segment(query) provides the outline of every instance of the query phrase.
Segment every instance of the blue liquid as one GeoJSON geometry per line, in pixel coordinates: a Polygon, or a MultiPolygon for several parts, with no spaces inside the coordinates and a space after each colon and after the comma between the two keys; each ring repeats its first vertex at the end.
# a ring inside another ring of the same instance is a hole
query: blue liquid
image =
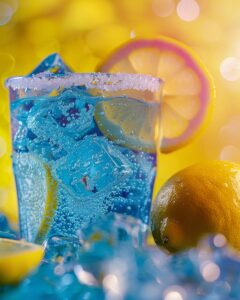
{"type": "Polygon", "coordinates": [[[13,142],[13,163],[18,195],[20,219],[21,236],[27,240],[41,242],[48,237],[56,235],[75,236],[78,229],[86,226],[100,216],[113,212],[134,216],[147,224],[149,219],[152,191],[155,175],[156,158],[154,154],[131,150],[107,139],[100,131],[97,126],[94,117],[95,106],[98,102],[106,99],[90,95],[82,88],[75,88],[65,90],[56,97],[35,97],[18,99],[11,103],[11,107],[13,142]],[[46,199],[49,195],[53,198],[51,203],[46,204],[46,199]],[[45,229],[39,232],[42,221],[45,229]]]}

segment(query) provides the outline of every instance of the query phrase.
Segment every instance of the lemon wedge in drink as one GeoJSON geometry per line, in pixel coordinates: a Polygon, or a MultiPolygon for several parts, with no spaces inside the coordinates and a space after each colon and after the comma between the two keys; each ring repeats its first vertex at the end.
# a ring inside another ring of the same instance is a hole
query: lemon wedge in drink
{"type": "Polygon", "coordinates": [[[149,152],[151,153],[156,151],[158,145],[159,135],[160,107],[159,103],[142,101],[125,97],[118,97],[98,102],[95,109],[95,120],[99,128],[104,135],[111,140],[115,141],[118,144],[134,150],[149,152]]]}
{"type": "Polygon", "coordinates": [[[27,153],[19,153],[13,155],[13,161],[16,177],[17,186],[22,187],[18,189],[20,205],[19,207],[21,216],[20,223],[22,234],[27,240],[41,244],[46,237],[52,223],[55,212],[57,208],[57,183],[52,176],[50,168],[47,164],[43,162],[35,155],[27,153]]]}
{"type": "Polygon", "coordinates": [[[0,238],[0,285],[10,284],[14,284],[20,281],[38,266],[43,256],[44,251],[42,246],[37,245],[25,242],[26,241],[18,241],[0,238]]]}

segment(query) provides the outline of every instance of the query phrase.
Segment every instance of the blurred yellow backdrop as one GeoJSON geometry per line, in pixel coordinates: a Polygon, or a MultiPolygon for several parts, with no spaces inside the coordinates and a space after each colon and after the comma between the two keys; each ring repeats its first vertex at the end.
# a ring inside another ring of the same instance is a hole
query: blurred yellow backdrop
{"type": "Polygon", "coordinates": [[[171,154],[161,156],[160,161],[158,181],[158,187],[171,175],[178,170],[192,163],[207,159],[224,159],[236,161],[240,161],[240,95],[240,0],[43,0],[39,1],[19,0],[0,0],[0,76],[1,80],[0,95],[0,211],[6,213],[13,223],[17,224],[17,206],[10,157],[11,150],[10,141],[10,127],[8,95],[4,87],[4,80],[8,77],[14,75],[24,75],[30,71],[47,55],[54,52],[58,52],[72,69],[78,72],[94,71],[99,62],[104,58],[116,47],[134,37],[156,37],[160,35],[166,35],[177,39],[192,47],[198,54],[211,72],[215,80],[217,92],[217,98],[214,112],[208,128],[201,137],[188,146],[171,154]]]}

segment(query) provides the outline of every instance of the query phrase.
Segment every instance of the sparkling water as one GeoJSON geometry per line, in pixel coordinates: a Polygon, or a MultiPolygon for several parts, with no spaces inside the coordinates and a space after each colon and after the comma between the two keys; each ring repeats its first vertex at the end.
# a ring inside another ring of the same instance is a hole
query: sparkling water
{"type": "MultiPolygon", "coordinates": [[[[11,106],[13,153],[12,157],[18,195],[21,236],[29,241],[43,242],[44,238],[58,235],[67,237],[76,236],[77,230],[83,227],[100,216],[112,212],[116,212],[133,216],[147,224],[149,220],[149,215],[156,165],[156,155],[139,151],[135,151],[108,139],[99,129],[94,117],[95,106],[102,100],[111,101],[111,97],[107,98],[90,91],[86,88],[87,83],[83,86],[71,86],[56,90],[50,93],[43,92],[47,85],[42,87],[41,92],[25,88],[23,97],[18,87],[18,93],[11,91],[11,106]]],[[[39,80],[38,73],[43,71],[44,76],[39,84],[47,84],[48,73],[61,79],[61,74],[69,74],[70,70],[64,65],[59,56],[53,55],[48,58],[35,70],[30,74],[34,80],[39,80]]],[[[24,87],[24,77],[21,83],[24,87]]]]}

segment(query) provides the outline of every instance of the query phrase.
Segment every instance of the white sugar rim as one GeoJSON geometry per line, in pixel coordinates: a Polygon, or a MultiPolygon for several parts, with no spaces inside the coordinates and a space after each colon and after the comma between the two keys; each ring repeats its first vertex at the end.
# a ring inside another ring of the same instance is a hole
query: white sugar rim
{"type": "Polygon", "coordinates": [[[108,91],[112,91],[133,89],[134,90],[156,92],[160,90],[162,81],[158,78],[149,75],[137,74],[116,73],[112,74],[106,73],[71,73],[64,75],[58,75],[50,74],[45,72],[35,75],[31,77],[11,77],[6,81],[5,86],[14,90],[21,89],[32,89],[37,90],[52,89],[67,88],[75,86],[84,86],[89,89],[94,88],[101,90],[108,91]]]}

